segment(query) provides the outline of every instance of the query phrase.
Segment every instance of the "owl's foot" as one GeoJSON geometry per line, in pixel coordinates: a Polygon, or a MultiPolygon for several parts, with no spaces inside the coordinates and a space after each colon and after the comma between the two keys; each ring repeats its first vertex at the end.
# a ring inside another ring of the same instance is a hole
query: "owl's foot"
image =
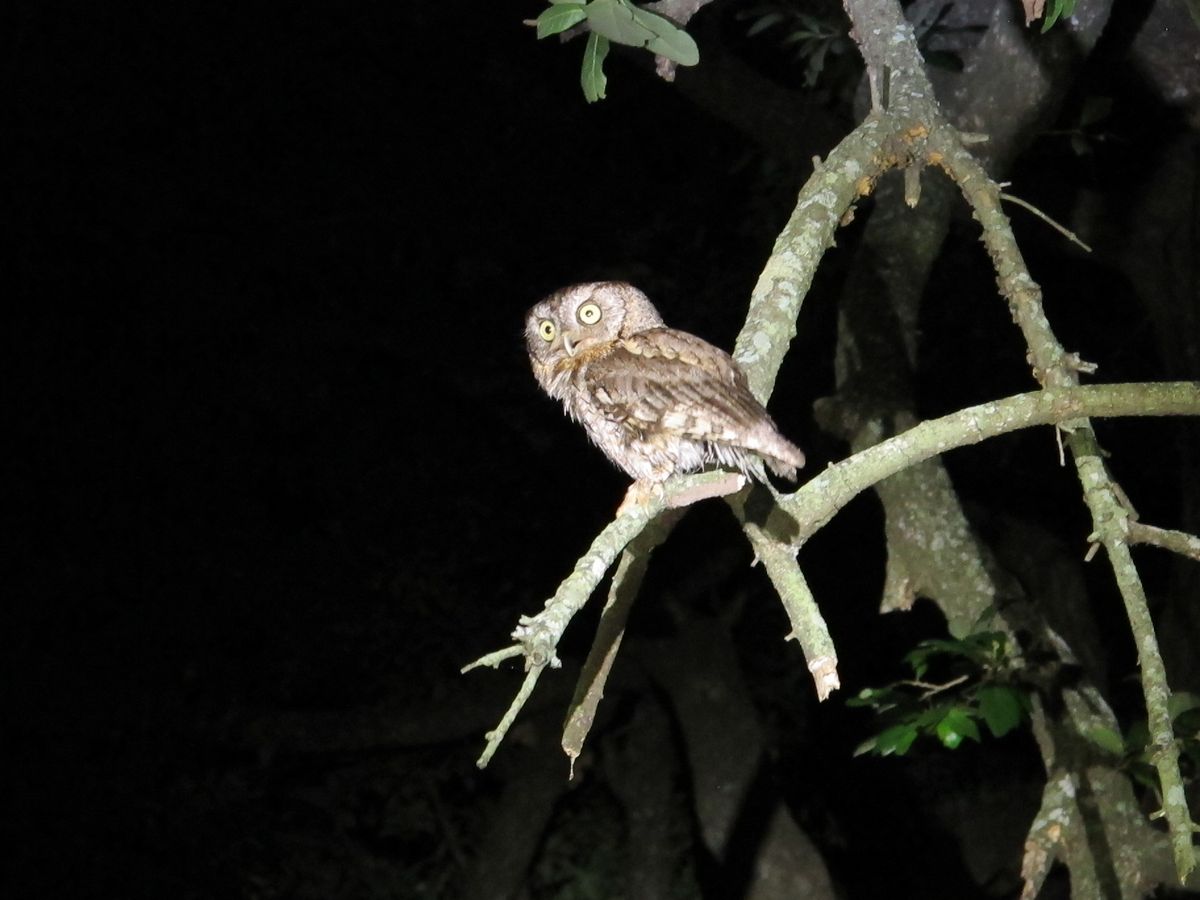
{"type": "Polygon", "coordinates": [[[637,507],[643,507],[656,500],[660,500],[664,497],[665,491],[662,483],[642,480],[635,480],[630,486],[617,511],[618,516],[634,511],[637,507]]]}

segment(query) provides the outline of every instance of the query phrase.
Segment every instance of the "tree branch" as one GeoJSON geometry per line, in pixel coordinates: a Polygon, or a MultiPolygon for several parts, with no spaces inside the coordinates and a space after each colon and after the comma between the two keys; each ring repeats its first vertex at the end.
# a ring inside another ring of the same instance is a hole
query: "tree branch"
{"type": "MultiPolygon", "coordinates": [[[[1178,872],[1184,879],[1194,864],[1190,821],[1179,780],[1178,753],[1166,714],[1167,686],[1143,592],[1128,552],[1127,514],[1101,461],[1087,417],[1107,415],[1200,414],[1200,387],[1196,384],[1078,386],[1079,359],[1061,348],[1042,310],[1040,290],[1030,277],[1000,205],[999,189],[965,147],[963,137],[945,120],[935,102],[911,28],[890,0],[845,0],[877,99],[875,110],[815,170],[758,281],[734,355],[747,374],[753,393],[765,403],[796,328],[797,313],[822,255],[859,197],[870,194],[880,174],[896,166],[913,172],[928,164],[942,167],[959,186],[981,224],[1001,289],[1027,342],[1034,374],[1045,390],[972,408],[913,428],[826,470],[792,495],[779,498],[762,520],[747,524],[747,534],[783,596],[794,598],[793,630],[807,616],[813,653],[820,653],[828,636],[793,556],[797,548],[855,494],[921,459],[928,459],[948,449],[1033,424],[1063,424],[1094,520],[1095,535],[1107,547],[1142,657],[1144,689],[1178,872]]],[[[621,517],[604,530],[539,616],[524,619],[515,634],[531,670],[558,664],[553,651],[570,618],[586,599],[622,547],[666,507],[663,498],[654,499],[621,517]]],[[[831,677],[836,682],[836,656],[829,655],[831,677]]],[[[744,513],[747,493],[732,501],[744,513]]],[[[910,196],[916,196],[916,176],[909,175],[910,196]]],[[[1082,835],[1077,822],[1072,840],[1082,835]]]]}
{"type": "Polygon", "coordinates": [[[747,374],[752,392],[762,402],[768,400],[789,345],[796,332],[797,316],[824,252],[834,245],[835,232],[859,198],[870,194],[879,175],[894,163],[885,159],[884,146],[890,132],[885,122],[870,116],[837,145],[824,162],[817,161],[813,175],[801,189],[794,211],[780,234],[753,291],[745,324],[737,338],[733,356],[747,374]]]}
{"type": "Polygon", "coordinates": [[[616,558],[628,544],[650,527],[668,527],[665,513],[678,497],[702,494],[704,486],[716,482],[727,483],[729,473],[721,471],[669,478],[661,492],[645,498],[645,502],[623,505],[620,513],[601,532],[545,605],[543,611],[533,616],[522,616],[512,635],[517,644],[489,654],[462,668],[463,673],[484,664],[494,666],[506,658],[524,655],[527,674],[522,687],[496,728],[486,736],[486,747],[476,764],[481,768],[485,767],[511,726],[545,667],[557,668],[562,665],[554,650],[571,619],[584,605],[616,558]]]}
{"type": "Polygon", "coordinates": [[[1183,556],[1200,561],[1200,537],[1176,530],[1166,529],[1131,520],[1126,523],[1129,543],[1157,546],[1183,556]]]}
{"type": "Polygon", "coordinates": [[[563,731],[562,746],[572,765],[581,753],[583,744],[590,730],[610,672],[623,637],[626,620],[639,590],[653,551],[666,540],[674,526],[683,517],[684,509],[670,509],[660,514],[647,529],[630,542],[624,551],[611,582],[607,601],[591,648],[580,674],[563,731]]]}
{"type": "MultiPolygon", "coordinates": [[[[1169,695],[1162,658],[1141,584],[1126,543],[1125,511],[1116,498],[1119,490],[1101,460],[1099,446],[1089,422],[1083,419],[1069,424],[1067,439],[1092,517],[1095,536],[1104,544],[1126,607],[1141,663],[1142,683],[1152,743],[1157,749],[1154,760],[1163,787],[1165,812],[1180,880],[1185,881],[1197,862],[1192,843],[1193,825],[1187,807],[1178,766],[1178,751],[1167,706],[1169,695]]],[[[999,288],[1024,336],[1035,376],[1042,385],[1057,387],[1077,385],[1081,365],[1077,356],[1067,353],[1054,334],[1042,308],[1041,291],[1028,272],[1007,218],[1000,207],[1000,190],[965,149],[949,125],[935,127],[929,139],[930,161],[942,165],[962,190],[983,228],[983,240],[996,269],[999,288]]]]}
{"type": "MultiPolygon", "coordinates": [[[[906,432],[856,454],[816,476],[791,495],[781,496],[763,521],[748,527],[748,537],[787,603],[795,637],[801,641],[820,693],[836,688],[836,653],[794,558],[795,550],[860,491],[916,462],[950,450],[1025,427],[1077,420],[1083,416],[1200,415],[1200,383],[1194,382],[1082,386],[1032,392],[981,405],[920,424],[906,432]]],[[[663,514],[678,495],[695,495],[698,487],[728,478],[724,471],[669,478],[661,495],[628,508],[601,532],[539,614],[522,618],[513,636],[518,643],[468,665],[465,670],[520,655],[526,657],[526,682],[498,726],[490,733],[479,766],[486,766],[544,668],[561,665],[554,650],[571,619],[587,600],[623,548],[649,528],[668,529],[674,523],[663,514]]],[[[745,519],[745,490],[738,495],[739,517],[745,519]]],[[[647,552],[666,536],[648,538],[647,552]]]]}
{"type": "Polygon", "coordinates": [[[1138,652],[1146,707],[1152,760],[1158,773],[1162,791],[1163,811],[1168,822],[1175,859],[1181,882],[1185,882],[1196,863],[1192,839],[1194,828],[1188,807],[1179,762],[1179,746],[1174,734],[1169,706],[1170,694],[1165,668],[1141,579],[1129,549],[1128,534],[1128,510],[1121,501],[1105,468],[1094,433],[1090,429],[1067,435],[1086,502],[1092,514],[1095,530],[1089,538],[1104,544],[1128,616],[1138,652]]]}
{"type": "Polygon", "coordinates": [[[858,453],[818,474],[794,493],[780,497],[779,508],[792,520],[793,544],[799,546],[824,525],[858,493],[914,463],[961,446],[1034,425],[1068,423],[1084,417],[1115,417],[1149,415],[1200,415],[1200,382],[1154,382],[1079,386],[1034,391],[970,407],[937,419],[925,421],[902,433],[858,453]]]}
{"type": "Polygon", "coordinates": [[[762,563],[778,594],[792,626],[788,639],[796,639],[800,644],[813,678],[818,699],[824,701],[840,684],[837,668],[837,654],[831,635],[796,559],[796,552],[786,542],[771,534],[760,525],[746,516],[747,491],[727,497],[727,503],[731,506],[755,552],[757,560],[762,563]]]}

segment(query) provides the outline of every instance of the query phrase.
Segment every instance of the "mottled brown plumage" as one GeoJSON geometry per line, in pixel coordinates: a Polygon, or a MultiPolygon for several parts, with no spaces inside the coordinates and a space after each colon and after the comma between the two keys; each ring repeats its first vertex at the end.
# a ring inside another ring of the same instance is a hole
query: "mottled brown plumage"
{"type": "Polygon", "coordinates": [[[620,467],[638,481],[659,482],[676,473],[697,471],[715,462],[763,480],[763,461],[777,474],[794,480],[805,455],[781,435],[765,409],[750,393],[745,375],[728,354],[694,335],[666,327],[650,300],[634,286],[620,282],[594,282],[564,288],[534,306],[526,317],[526,343],[535,377],[549,395],[562,401],[567,412],[584,426],[592,440],[620,467]]]}

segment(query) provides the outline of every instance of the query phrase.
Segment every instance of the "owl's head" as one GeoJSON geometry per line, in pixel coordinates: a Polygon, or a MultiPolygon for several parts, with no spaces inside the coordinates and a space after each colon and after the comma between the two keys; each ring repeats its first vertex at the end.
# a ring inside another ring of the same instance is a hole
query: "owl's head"
{"type": "Polygon", "coordinates": [[[626,282],[593,282],[574,285],[561,289],[532,307],[526,316],[525,335],[528,352],[535,367],[573,358],[588,350],[663,324],[661,317],[646,295],[626,282]]]}

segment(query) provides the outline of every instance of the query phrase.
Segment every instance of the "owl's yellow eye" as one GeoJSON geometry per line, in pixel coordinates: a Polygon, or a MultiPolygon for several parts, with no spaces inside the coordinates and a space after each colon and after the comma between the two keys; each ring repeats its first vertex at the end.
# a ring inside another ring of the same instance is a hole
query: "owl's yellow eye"
{"type": "Polygon", "coordinates": [[[601,308],[595,303],[587,303],[580,307],[577,312],[577,317],[580,323],[586,325],[593,325],[600,321],[602,314],[601,308]]]}
{"type": "Polygon", "coordinates": [[[553,341],[556,336],[557,330],[554,322],[548,319],[542,319],[538,326],[538,332],[542,339],[548,343],[553,341]]]}

